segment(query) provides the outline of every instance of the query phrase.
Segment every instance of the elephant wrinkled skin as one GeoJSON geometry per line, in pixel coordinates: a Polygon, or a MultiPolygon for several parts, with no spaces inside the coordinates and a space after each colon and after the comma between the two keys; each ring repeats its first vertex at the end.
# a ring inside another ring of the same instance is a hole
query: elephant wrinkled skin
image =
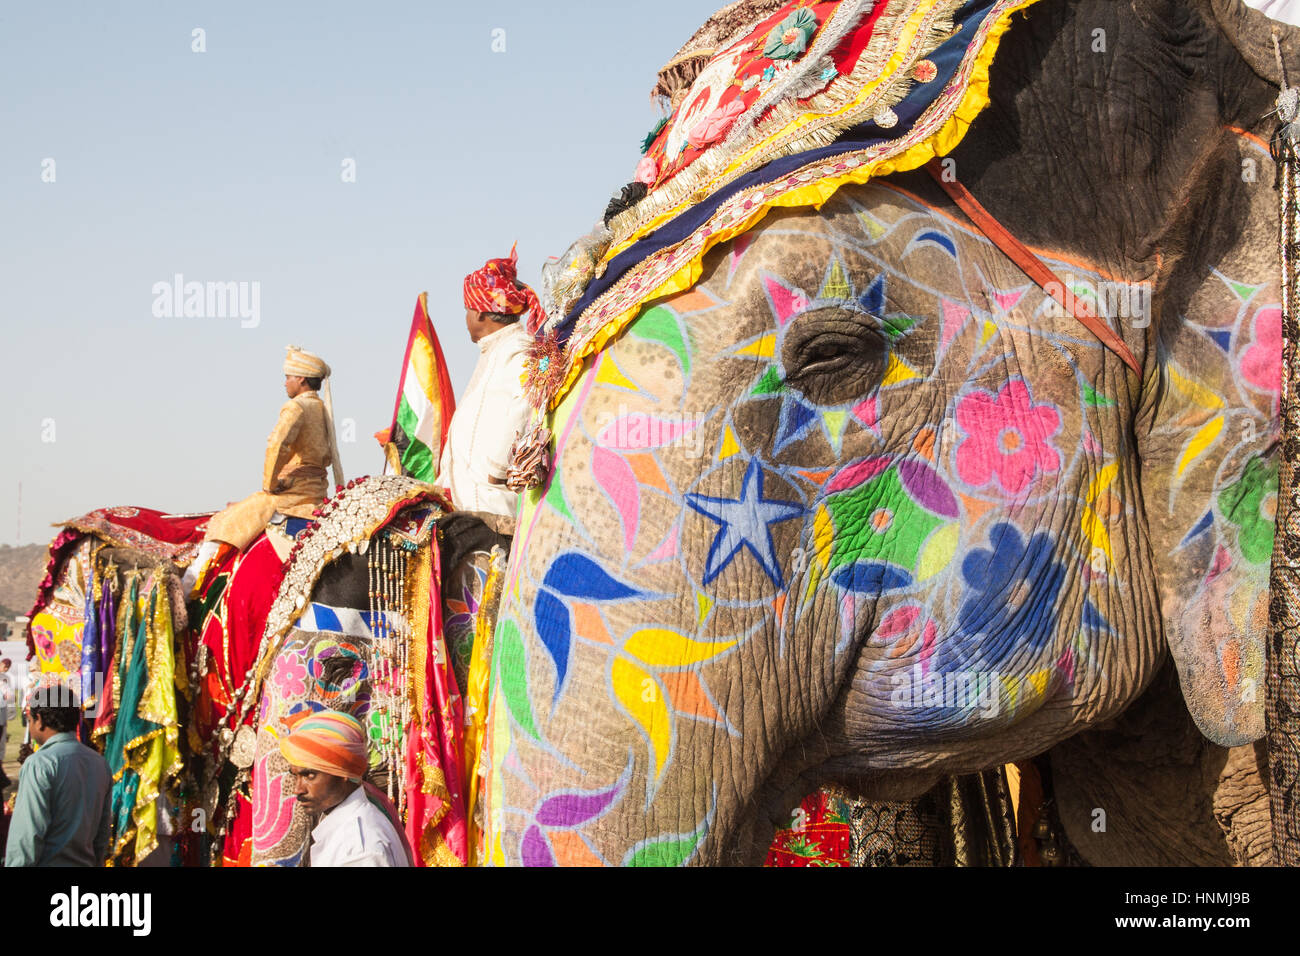
{"type": "Polygon", "coordinates": [[[499,863],[755,863],[801,796],[833,780],[880,799],[914,796],[941,776],[973,772],[1043,752],[1073,734],[1117,717],[1150,683],[1168,649],[1197,727],[1222,748],[1247,744],[1262,735],[1264,601],[1275,497],[1280,337],[1272,163],[1263,144],[1273,92],[1226,30],[1240,14],[1226,1],[1043,2],[1012,26],[993,66],[990,104],[952,155],[957,178],[1071,285],[1126,307],[1112,323],[1142,365],[1140,378],[1046,297],[919,173],[841,189],[820,209],[783,210],[709,255],[693,290],[646,308],[589,366],[555,413],[555,474],[525,501],[496,639],[488,818],[490,859],[499,863]]]}

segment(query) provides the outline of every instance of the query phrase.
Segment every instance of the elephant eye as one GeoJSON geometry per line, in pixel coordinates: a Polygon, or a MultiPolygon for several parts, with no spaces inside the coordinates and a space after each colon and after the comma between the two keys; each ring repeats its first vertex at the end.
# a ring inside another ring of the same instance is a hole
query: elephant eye
{"type": "Polygon", "coordinates": [[[782,352],[787,385],[798,390],[809,400],[820,405],[842,404],[869,393],[879,386],[887,366],[889,343],[870,315],[836,307],[829,307],[811,311],[799,316],[787,332],[782,352]]]}

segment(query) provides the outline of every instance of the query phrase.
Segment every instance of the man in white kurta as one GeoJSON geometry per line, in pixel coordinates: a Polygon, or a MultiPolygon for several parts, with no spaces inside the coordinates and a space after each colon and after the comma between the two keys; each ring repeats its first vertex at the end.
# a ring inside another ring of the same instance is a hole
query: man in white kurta
{"type": "Polygon", "coordinates": [[[351,793],[325,815],[312,831],[311,867],[338,866],[363,867],[408,867],[400,838],[384,813],[371,803],[365,788],[358,784],[351,793]]]}
{"type": "Polygon", "coordinates": [[[505,486],[511,447],[519,433],[526,427],[529,413],[520,382],[531,338],[517,322],[494,330],[477,340],[481,354],[468,386],[457,403],[450,425],[439,468],[440,479],[447,489],[456,509],[485,512],[514,517],[519,496],[505,486]]]}
{"type": "Polygon", "coordinates": [[[290,733],[279,740],[279,750],[286,760],[295,783],[295,798],[302,808],[319,819],[314,828],[308,857],[310,866],[354,866],[403,867],[411,865],[406,842],[393,822],[398,813],[381,793],[362,782],[369,762],[366,735],[361,723],[350,714],[329,710],[299,713],[287,719],[290,733]]]}
{"type": "Polygon", "coordinates": [[[474,373],[453,414],[439,466],[439,477],[457,509],[515,517],[519,496],[505,486],[511,448],[519,434],[525,429],[530,415],[521,382],[532,337],[530,331],[546,318],[533,290],[516,279],[517,251],[513,248],[509,258],[494,259],[465,278],[464,291],[467,330],[481,352],[474,373]]]}

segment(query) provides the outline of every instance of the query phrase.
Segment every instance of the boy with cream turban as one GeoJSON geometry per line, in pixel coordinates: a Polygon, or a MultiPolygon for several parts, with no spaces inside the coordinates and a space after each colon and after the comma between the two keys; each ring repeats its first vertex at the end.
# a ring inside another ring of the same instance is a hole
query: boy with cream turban
{"type": "Polygon", "coordinates": [[[202,548],[184,579],[191,589],[201,584],[201,573],[223,542],[241,551],[247,548],[263,531],[277,512],[283,516],[307,518],[326,496],[329,488],[327,468],[332,464],[337,485],[344,482],[334,429],[329,366],[318,356],[289,345],[283,368],[288,401],[282,406],[277,423],[268,438],[262,477],[262,490],[225,508],[209,521],[202,548]]]}

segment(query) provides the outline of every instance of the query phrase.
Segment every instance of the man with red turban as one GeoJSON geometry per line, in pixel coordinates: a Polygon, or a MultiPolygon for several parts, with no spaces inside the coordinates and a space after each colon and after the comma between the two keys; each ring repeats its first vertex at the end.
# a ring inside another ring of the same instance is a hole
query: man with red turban
{"type": "Polygon", "coordinates": [[[326,710],[314,713],[305,711],[289,717],[290,734],[279,741],[279,750],[290,765],[290,772],[296,782],[296,800],[309,812],[320,818],[311,833],[310,866],[362,866],[399,867],[412,865],[409,848],[394,821],[398,814],[382,793],[362,781],[369,764],[365,728],[355,717],[338,711],[326,710]]]}
{"type": "Polygon", "coordinates": [[[457,509],[491,513],[514,518],[518,496],[505,486],[511,447],[530,417],[521,380],[533,332],[546,318],[534,290],[517,280],[517,250],[513,246],[509,258],[492,259],[465,278],[463,292],[467,329],[481,354],[469,384],[457,403],[448,431],[439,469],[440,478],[457,509]]]}

